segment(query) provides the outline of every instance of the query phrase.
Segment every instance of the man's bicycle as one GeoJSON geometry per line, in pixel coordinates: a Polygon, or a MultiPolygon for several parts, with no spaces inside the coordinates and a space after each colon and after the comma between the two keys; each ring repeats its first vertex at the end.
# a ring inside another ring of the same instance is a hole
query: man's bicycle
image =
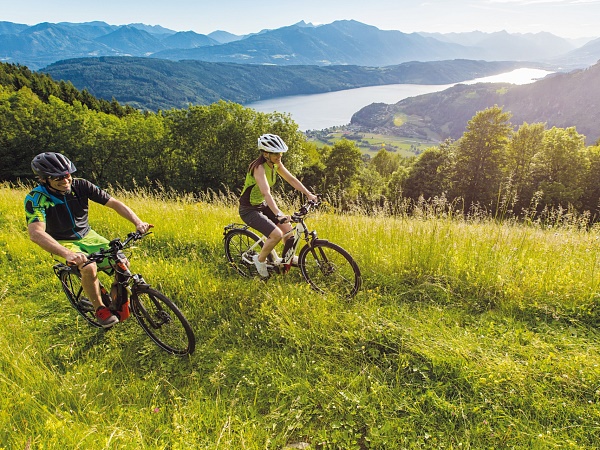
{"type": "MultiPolygon", "coordinates": [[[[183,356],[193,353],[195,346],[195,335],[189,322],[173,301],[147,283],[140,274],[134,274],[129,270],[127,258],[123,250],[150,233],[131,232],[123,242],[118,238],[111,241],[106,249],[87,255],[88,263],[107,261],[108,266],[99,269],[115,279],[109,292],[101,282],[100,288],[103,304],[123,321],[129,316],[129,308],[141,327],[158,346],[172,354],[183,356]]],[[[52,268],[62,284],[63,290],[71,304],[82,317],[93,326],[101,327],[96,318],[94,307],[89,299],[85,297],[81,282],[81,273],[77,267],[59,263],[52,268]]]]}
{"type": "MultiPolygon", "coordinates": [[[[294,225],[291,231],[293,242],[288,251],[280,258],[274,249],[267,257],[267,268],[270,273],[285,273],[294,265],[296,252],[301,240],[306,241],[297,257],[297,263],[305,280],[316,290],[322,293],[332,293],[345,298],[353,298],[361,288],[362,280],[360,269],[348,252],[338,245],[317,237],[316,231],[308,231],[304,218],[321,203],[317,201],[309,201],[291,216],[291,221],[294,225]]],[[[266,239],[265,235],[260,237],[243,224],[233,223],[226,226],[224,230],[224,243],[226,258],[241,276],[250,277],[258,275],[253,261],[253,256],[259,253],[266,239]]]]}

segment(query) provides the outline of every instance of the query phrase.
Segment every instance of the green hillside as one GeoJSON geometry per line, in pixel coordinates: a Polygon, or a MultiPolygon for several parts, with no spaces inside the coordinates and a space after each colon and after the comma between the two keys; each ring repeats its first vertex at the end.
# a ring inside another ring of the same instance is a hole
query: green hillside
{"type": "Polygon", "coordinates": [[[476,112],[497,105],[512,113],[513,123],[528,123],[541,122],[546,123],[548,127],[577,127],[577,131],[585,135],[590,144],[600,138],[600,111],[597,106],[600,102],[600,62],[592,67],[567,73],[557,73],[531,84],[519,85],[504,83],[480,83],[473,85],[457,85],[443,91],[405,99],[393,105],[379,103],[368,106],[354,114],[350,125],[368,130],[377,129],[399,136],[441,140],[448,138],[458,139],[464,131],[466,123],[476,112]]]}
{"type": "Polygon", "coordinates": [[[162,59],[125,57],[76,58],[48,65],[43,71],[56,79],[70,82],[79,89],[85,89],[98,98],[109,100],[114,98],[122,104],[146,110],[184,108],[191,104],[205,105],[222,100],[243,104],[259,100],[292,95],[311,94],[368,86],[402,83],[425,84],[447,84],[504,72],[523,67],[526,63],[460,60],[425,62],[409,62],[393,66],[381,67],[366,67],[350,65],[338,66],[285,66],[219,63],[185,60],[175,62],[162,59]]]}
{"type": "MultiPolygon", "coordinates": [[[[395,219],[320,212],[307,220],[321,236],[344,246],[356,259],[364,274],[364,290],[352,301],[320,296],[307,287],[296,271],[264,282],[237,277],[226,265],[222,247],[222,227],[238,220],[236,208],[223,200],[116,193],[156,227],[154,235],[133,251],[131,266],[174,298],[194,325],[198,341],[196,352],[188,360],[169,356],[150,341],[132,319],[108,331],[91,329],[70,309],[51,270],[52,260],[27,239],[22,207],[26,189],[0,185],[0,298],[3,319],[0,328],[0,447],[8,449],[75,449],[262,449],[529,448],[595,449],[600,425],[600,373],[597,251],[598,228],[586,233],[567,221],[556,227],[523,226],[480,218],[469,222],[454,217],[436,217],[434,209],[423,209],[420,217],[395,219]]],[[[111,238],[130,232],[127,221],[92,204],[92,226],[111,238]]]]}

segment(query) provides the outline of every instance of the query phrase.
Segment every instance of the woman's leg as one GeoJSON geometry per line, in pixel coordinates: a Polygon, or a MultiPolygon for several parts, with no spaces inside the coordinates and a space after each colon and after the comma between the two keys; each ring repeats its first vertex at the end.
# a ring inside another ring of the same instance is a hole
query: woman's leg
{"type": "Polygon", "coordinates": [[[265,262],[267,257],[277,244],[281,240],[283,236],[283,232],[279,227],[275,227],[272,232],[268,236],[258,257],[258,262],[265,262]]]}

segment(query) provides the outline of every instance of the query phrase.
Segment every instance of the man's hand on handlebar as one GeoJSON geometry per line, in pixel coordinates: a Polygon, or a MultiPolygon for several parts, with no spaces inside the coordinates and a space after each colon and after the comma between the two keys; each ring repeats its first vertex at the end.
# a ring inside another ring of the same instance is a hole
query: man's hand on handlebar
{"type": "Polygon", "coordinates": [[[152,224],[150,224],[146,222],[142,222],[136,225],[136,230],[142,234],[144,234],[148,232],[150,228],[152,228],[155,226],[152,224]]]}
{"type": "Polygon", "coordinates": [[[83,264],[88,261],[87,256],[83,253],[79,253],[71,252],[70,254],[65,257],[67,264],[70,265],[81,266],[79,265],[83,264]]]}

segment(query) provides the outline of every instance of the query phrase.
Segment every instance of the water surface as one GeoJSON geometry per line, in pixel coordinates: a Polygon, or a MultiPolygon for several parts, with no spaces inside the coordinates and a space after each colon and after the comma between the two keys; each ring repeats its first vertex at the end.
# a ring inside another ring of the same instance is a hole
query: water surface
{"type": "Polygon", "coordinates": [[[255,102],[244,105],[257,111],[269,113],[275,111],[289,113],[302,131],[311,130],[319,130],[335,126],[348,124],[353,114],[365,106],[374,103],[382,103],[393,104],[405,98],[441,91],[457,84],[472,84],[480,82],[506,82],[516,84],[529,84],[553,72],[537,69],[521,68],[507,73],[465,81],[460,83],[441,85],[428,85],[400,84],[366,87],[319,94],[289,96],[255,102]]]}

